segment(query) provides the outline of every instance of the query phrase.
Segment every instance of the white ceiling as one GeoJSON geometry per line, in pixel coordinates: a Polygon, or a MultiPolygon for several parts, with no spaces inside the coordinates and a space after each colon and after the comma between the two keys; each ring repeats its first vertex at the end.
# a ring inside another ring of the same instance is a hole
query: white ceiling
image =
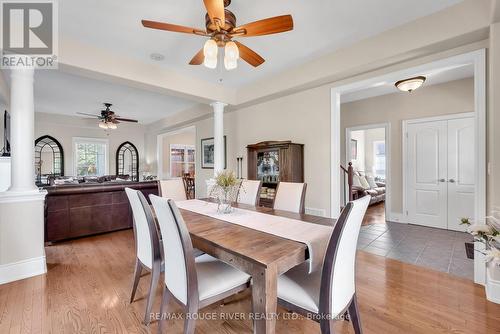
{"type": "Polygon", "coordinates": [[[137,119],[140,123],[147,124],[163,118],[194,105],[194,102],[166,95],[107,82],[69,74],[54,70],[42,70],[35,73],[35,111],[40,112],[77,116],[77,112],[100,114],[104,102],[113,103],[112,110],[122,117],[137,119]]]}
{"type": "MultiPolygon", "coordinates": [[[[470,63],[469,65],[453,66],[423,73],[415,73],[414,76],[418,76],[422,75],[426,77],[424,87],[472,77],[474,76],[474,66],[470,63]]],[[[344,94],[341,97],[341,103],[347,103],[373,97],[401,92],[395,87],[395,82],[380,82],[364,89],[344,94]]]]}
{"type": "Polygon", "coordinates": [[[229,9],[235,13],[239,24],[277,15],[292,14],[294,18],[295,28],[292,32],[276,35],[239,39],[243,43],[252,48],[267,60],[257,70],[240,61],[239,69],[229,72],[220,69],[210,70],[202,66],[188,66],[189,59],[204,45],[205,37],[152,30],[141,27],[140,19],[147,19],[203,28],[205,11],[201,0],[144,0],[140,1],[124,0],[65,0],[59,1],[60,33],[61,37],[74,39],[146,62],[155,62],[149,58],[151,53],[160,53],[166,56],[160,64],[181,73],[213,82],[223,79],[223,84],[238,87],[255,80],[284,70],[397,26],[438,11],[463,0],[318,0],[314,1],[294,0],[256,0],[252,1],[234,0],[229,9]]]}

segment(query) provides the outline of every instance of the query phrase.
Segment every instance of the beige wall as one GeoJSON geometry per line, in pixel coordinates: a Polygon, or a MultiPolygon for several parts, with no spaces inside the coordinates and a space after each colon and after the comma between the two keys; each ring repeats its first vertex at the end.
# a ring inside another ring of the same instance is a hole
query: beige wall
{"type": "Polygon", "coordinates": [[[105,139],[109,139],[109,159],[108,163],[109,169],[109,174],[116,174],[116,150],[121,143],[128,141],[135,145],[139,151],[140,167],[143,160],[144,154],[144,126],[140,124],[134,124],[120,123],[117,129],[106,132],[102,129],[98,127],[97,120],[78,117],[41,113],[35,113],[35,138],[45,135],[50,135],[60,142],[64,151],[64,157],[65,175],[73,176],[73,156],[72,137],[81,137],[105,139]]]}
{"type": "Polygon", "coordinates": [[[393,213],[402,213],[402,121],[406,120],[447,114],[451,114],[474,111],[474,88],[473,79],[469,78],[432,86],[426,86],[410,94],[398,93],[366,99],[341,105],[341,161],[345,162],[345,129],[349,127],[389,122],[391,126],[391,171],[392,193],[391,204],[393,213]]]}
{"type": "Polygon", "coordinates": [[[162,140],[162,146],[163,150],[162,154],[163,174],[164,178],[170,178],[170,145],[175,144],[186,145],[190,145],[195,146],[196,140],[196,133],[194,129],[192,130],[184,131],[182,132],[164,136],[162,140]]]}

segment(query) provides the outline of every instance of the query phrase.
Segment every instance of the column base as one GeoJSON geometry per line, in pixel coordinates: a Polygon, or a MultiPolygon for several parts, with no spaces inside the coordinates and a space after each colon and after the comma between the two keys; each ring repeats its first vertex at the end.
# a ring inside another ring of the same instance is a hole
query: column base
{"type": "Polygon", "coordinates": [[[46,195],[46,191],[35,190],[22,192],[8,191],[0,193],[0,284],[35,276],[46,273],[46,265],[44,243],[44,199],[46,195]]]}

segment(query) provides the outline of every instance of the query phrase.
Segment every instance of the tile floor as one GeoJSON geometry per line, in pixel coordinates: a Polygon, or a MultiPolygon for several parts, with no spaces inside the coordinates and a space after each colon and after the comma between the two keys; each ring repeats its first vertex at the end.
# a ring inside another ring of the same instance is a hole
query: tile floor
{"type": "Polygon", "coordinates": [[[464,242],[471,240],[471,236],[465,233],[438,229],[421,226],[406,224],[388,222],[384,224],[380,224],[362,225],[358,243],[358,249],[372,253],[381,256],[387,257],[409,263],[419,265],[473,280],[473,265],[474,261],[466,257],[464,242]]]}

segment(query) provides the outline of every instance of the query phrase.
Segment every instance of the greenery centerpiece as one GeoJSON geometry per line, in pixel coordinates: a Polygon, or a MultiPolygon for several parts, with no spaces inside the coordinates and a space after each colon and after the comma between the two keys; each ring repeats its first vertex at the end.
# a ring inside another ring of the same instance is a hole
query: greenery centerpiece
{"type": "Polygon", "coordinates": [[[473,236],[475,241],[482,242],[485,246],[484,254],[487,263],[492,262],[497,266],[500,266],[500,215],[498,212],[494,212],[492,216],[487,216],[485,224],[473,223],[472,224],[470,218],[462,218],[460,225],[467,225],[467,232],[473,236]]]}
{"type": "Polygon", "coordinates": [[[217,201],[218,205],[218,212],[226,214],[232,212],[232,203],[236,201],[240,185],[240,180],[237,179],[235,175],[232,171],[225,170],[218,173],[215,179],[215,183],[209,193],[209,197],[213,198],[217,201]]]}

